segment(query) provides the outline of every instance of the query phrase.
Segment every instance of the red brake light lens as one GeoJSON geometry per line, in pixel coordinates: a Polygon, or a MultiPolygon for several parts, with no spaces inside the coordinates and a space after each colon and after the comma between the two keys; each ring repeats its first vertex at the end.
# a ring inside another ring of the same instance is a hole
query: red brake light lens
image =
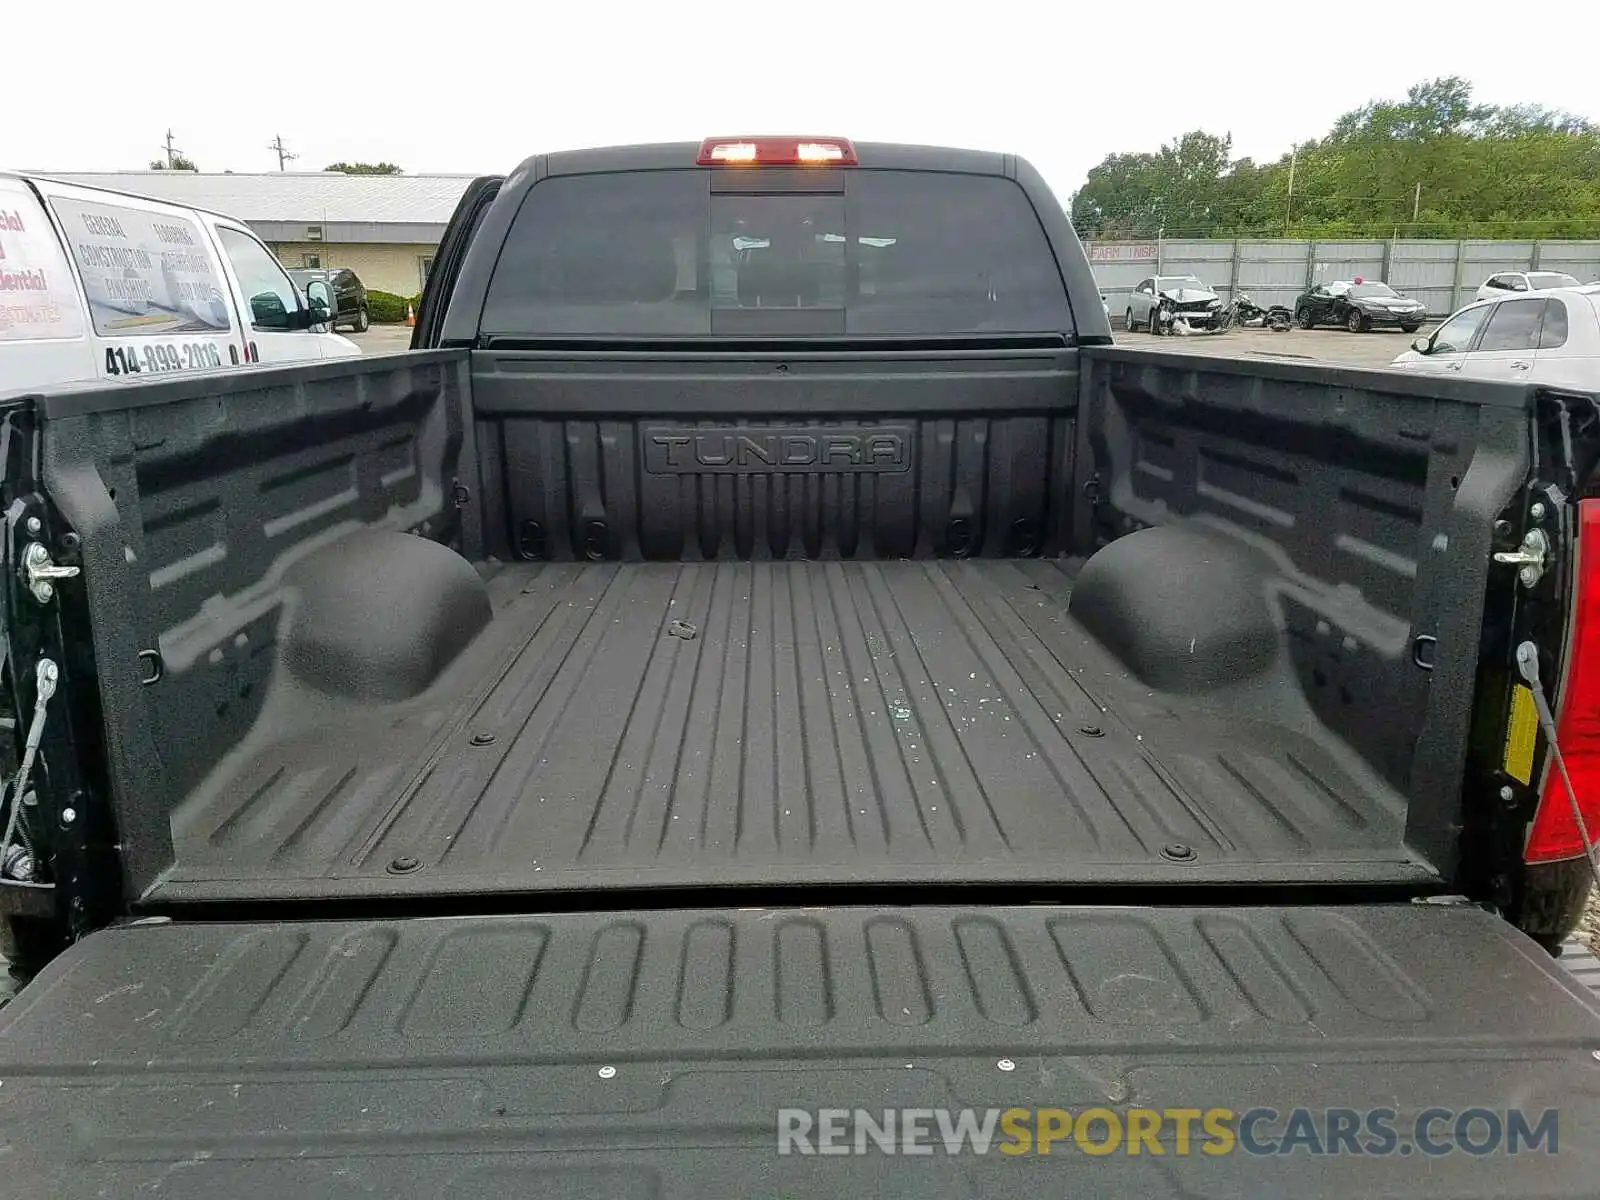
{"type": "Polygon", "coordinates": [[[702,143],[696,161],[700,166],[858,166],[856,153],[850,141],[844,138],[807,136],[801,137],[779,136],[747,137],[708,138],[702,143]]]}
{"type": "MultiPolygon", "coordinates": [[[[1566,664],[1556,706],[1556,721],[1560,746],[1583,816],[1592,836],[1600,829],[1600,500],[1581,500],[1577,508],[1577,568],[1566,664]]],[[[1527,840],[1524,859],[1529,863],[1553,862],[1582,856],[1584,850],[1570,800],[1552,758],[1548,754],[1541,797],[1527,840]]]]}

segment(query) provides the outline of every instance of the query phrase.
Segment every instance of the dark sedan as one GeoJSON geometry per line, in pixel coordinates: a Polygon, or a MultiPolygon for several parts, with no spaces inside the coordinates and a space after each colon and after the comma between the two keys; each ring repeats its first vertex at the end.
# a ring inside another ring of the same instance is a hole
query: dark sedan
{"type": "Polygon", "coordinates": [[[1375,327],[1397,327],[1409,333],[1419,328],[1425,318],[1425,308],[1421,303],[1402,296],[1386,284],[1359,279],[1349,281],[1335,281],[1319,285],[1298,297],[1295,306],[1295,321],[1301,329],[1309,330],[1319,325],[1333,324],[1342,326],[1353,332],[1364,332],[1375,327]]]}

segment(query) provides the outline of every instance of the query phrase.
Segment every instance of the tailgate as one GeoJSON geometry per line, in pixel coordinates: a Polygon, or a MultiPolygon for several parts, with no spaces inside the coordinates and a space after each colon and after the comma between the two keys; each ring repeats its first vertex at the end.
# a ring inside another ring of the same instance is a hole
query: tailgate
{"type": "Polygon", "coordinates": [[[145,925],[98,933],[57,960],[0,1017],[3,1161],[8,1193],[64,1197],[157,1193],[166,1196],[868,1196],[1593,1196],[1600,1187],[1600,1014],[1559,968],[1501,922],[1473,908],[1394,905],[1334,908],[1116,909],[1070,907],[684,911],[265,925],[145,925]],[[1009,1108],[984,1154],[958,1129],[1009,1108]],[[1354,1112],[1359,1131],[1340,1138],[1333,1109],[1354,1112]],[[1033,1136],[1042,1128],[1069,1130],[1042,1155],[1033,1136]],[[1111,1143],[1112,1124],[1147,1134],[1111,1143]],[[1202,1133],[1206,1119],[1233,1137],[1202,1133]]]}

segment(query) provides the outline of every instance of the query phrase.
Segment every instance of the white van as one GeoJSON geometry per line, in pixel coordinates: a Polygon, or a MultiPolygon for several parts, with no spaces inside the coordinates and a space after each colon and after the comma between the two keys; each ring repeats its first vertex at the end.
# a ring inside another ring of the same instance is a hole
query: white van
{"type": "Polygon", "coordinates": [[[0,396],[66,383],[101,379],[144,380],[156,375],[359,355],[359,347],[324,326],[332,300],[311,287],[305,301],[269,249],[242,222],[220,215],[127,194],[0,171],[0,396]]]}

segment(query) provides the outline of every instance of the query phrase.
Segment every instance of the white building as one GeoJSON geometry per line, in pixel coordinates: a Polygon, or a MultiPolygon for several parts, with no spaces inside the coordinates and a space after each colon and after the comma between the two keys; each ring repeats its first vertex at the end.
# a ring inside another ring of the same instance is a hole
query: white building
{"type": "Polygon", "coordinates": [[[39,172],[55,178],[177,202],[222,213],[245,221],[274,249],[285,266],[347,267],[355,271],[367,287],[410,297],[420,291],[449,218],[473,175],[351,175],[321,172],[231,173],[220,174],[179,171],[94,173],[39,172]]]}

